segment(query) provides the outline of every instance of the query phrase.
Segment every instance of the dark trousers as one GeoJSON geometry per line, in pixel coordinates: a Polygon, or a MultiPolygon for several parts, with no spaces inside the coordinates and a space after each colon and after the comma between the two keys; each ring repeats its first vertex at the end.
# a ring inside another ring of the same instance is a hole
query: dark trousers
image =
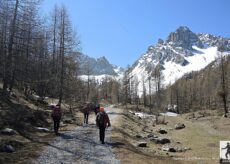
{"type": "Polygon", "coordinates": [[[227,150],[226,155],[225,153],[226,159],[228,159],[228,153],[230,156],[230,151],[227,150]]]}
{"type": "Polygon", "coordinates": [[[100,140],[103,144],[104,143],[105,133],[105,127],[103,126],[99,126],[99,132],[100,140]]]}
{"type": "Polygon", "coordinates": [[[58,133],[60,123],[60,119],[54,119],[54,129],[56,136],[58,133]]]}
{"type": "Polygon", "coordinates": [[[88,124],[88,121],[89,113],[84,113],[84,123],[88,124]]]}

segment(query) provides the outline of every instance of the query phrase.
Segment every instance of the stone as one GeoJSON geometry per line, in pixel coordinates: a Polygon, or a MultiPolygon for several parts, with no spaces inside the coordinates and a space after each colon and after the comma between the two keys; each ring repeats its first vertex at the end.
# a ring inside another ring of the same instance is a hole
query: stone
{"type": "Polygon", "coordinates": [[[176,151],[179,152],[183,152],[185,150],[183,148],[179,147],[178,147],[176,151]]]}
{"type": "Polygon", "coordinates": [[[151,138],[150,140],[155,142],[157,144],[166,144],[172,142],[167,138],[151,138]]]}
{"type": "Polygon", "coordinates": [[[147,142],[140,142],[136,145],[139,147],[147,147],[147,142]]]}
{"type": "Polygon", "coordinates": [[[15,152],[15,148],[13,146],[9,145],[5,145],[7,144],[3,145],[0,149],[2,152],[6,152],[10,153],[15,152]]]}
{"type": "Polygon", "coordinates": [[[138,138],[142,138],[144,137],[138,134],[134,137],[138,138]]]}
{"type": "Polygon", "coordinates": [[[46,128],[38,127],[35,128],[39,131],[46,132],[50,132],[50,130],[46,128]]]}
{"type": "Polygon", "coordinates": [[[12,129],[8,128],[6,128],[2,130],[1,133],[7,135],[12,135],[16,134],[16,131],[12,129]]]}
{"type": "Polygon", "coordinates": [[[149,134],[148,133],[147,138],[157,138],[158,136],[154,134],[149,134]]]}
{"type": "Polygon", "coordinates": [[[189,147],[185,147],[184,149],[185,151],[190,150],[192,149],[189,147]]]}
{"type": "Polygon", "coordinates": [[[185,125],[183,123],[179,123],[175,125],[175,129],[178,129],[176,130],[181,129],[185,128],[185,125]]]}
{"type": "Polygon", "coordinates": [[[11,91],[10,94],[11,97],[16,98],[17,98],[17,97],[16,93],[11,91]]]}
{"type": "Polygon", "coordinates": [[[167,131],[163,129],[159,129],[158,132],[158,133],[163,134],[167,134],[167,131]]]}
{"type": "Polygon", "coordinates": [[[167,145],[168,146],[163,146],[162,149],[163,151],[172,152],[176,152],[176,149],[167,145]]]}

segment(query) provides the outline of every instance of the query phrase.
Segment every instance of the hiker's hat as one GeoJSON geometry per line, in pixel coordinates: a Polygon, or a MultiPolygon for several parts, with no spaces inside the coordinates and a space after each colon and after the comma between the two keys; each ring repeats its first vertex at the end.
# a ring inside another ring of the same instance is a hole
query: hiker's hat
{"type": "Polygon", "coordinates": [[[104,108],[102,107],[100,107],[100,111],[103,112],[104,112],[104,108]]]}

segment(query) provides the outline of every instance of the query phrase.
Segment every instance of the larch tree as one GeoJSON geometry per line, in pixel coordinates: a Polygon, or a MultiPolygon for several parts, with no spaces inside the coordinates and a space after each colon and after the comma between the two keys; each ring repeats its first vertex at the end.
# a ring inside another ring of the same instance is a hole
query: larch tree
{"type": "Polygon", "coordinates": [[[219,92],[218,91],[218,95],[222,98],[224,108],[224,112],[225,112],[224,116],[227,117],[228,110],[227,103],[228,90],[227,89],[227,70],[225,56],[224,57],[223,53],[225,50],[226,49],[222,46],[220,46],[219,48],[218,46],[218,51],[220,51],[220,57],[219,55],[220,63],[220,74],[221,84],[221,88],[219,92]]]}

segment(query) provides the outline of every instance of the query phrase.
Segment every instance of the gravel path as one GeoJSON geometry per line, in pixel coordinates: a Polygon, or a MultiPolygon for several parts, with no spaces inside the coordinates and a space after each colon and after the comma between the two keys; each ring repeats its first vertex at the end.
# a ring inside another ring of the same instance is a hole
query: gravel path
{"type": "MultiPolygon", "coordinates": [[[[110,139],[112,128],[108,128],[106,131],[106,136],[105,140],[106,144],[100,144],[99,139],[99,131],[95,124],[95,117],[92,113],[90,116],[89,125],[83,125],[82,127],[78,127],[71,131],[64,133],[57,137],[55,139],[49,146],[47,146],[36,161],[32,162],[35,164],[67,164],[78,163],[83,164],[87,163],[110,164],[119,164],[120,162],[116,158],[112,150],[112,143],[110,139]]],[[[120,114],[116,113],[119,109],[109,108],[105,110],[107,110],[111,121],[113,126],[113,123],[120,114]]]]}

